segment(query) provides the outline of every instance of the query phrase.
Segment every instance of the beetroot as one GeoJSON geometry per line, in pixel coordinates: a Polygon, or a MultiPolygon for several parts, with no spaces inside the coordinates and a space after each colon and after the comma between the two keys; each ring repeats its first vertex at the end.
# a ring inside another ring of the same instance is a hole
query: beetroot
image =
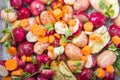
{"type": "Polygon", "coordinates": [[[115,72],[113,73],[108,73],[106,70],[106,73],[105,78],[101,79],[104,80],[115,80],[115,72]]]}
{"type": "Polygon", "coordinates": [[[61,44],[59,44],[60,40],[56,37],[55,36],[55,40],[53,44],[52,42],[52,46],[57,47],[61,44]]]}
{"type": "Polygon", "coordinates": [[[38,0],[34,0],[30,5],[30,9],[32,14],[36,16],[40,14],[44,9],[45,11],[45,5],[41,2],[38,0]]]}
{"type": "Polygon", "coordinates": [[[29,4],[34,0],[24,0],[24,1],[29,4]]]}
{"type": "Polygon", "coordinates": [[[52,30],[50,31],[46,31],[46,36],[54,35],[55,31],[56,30],[52,30]]]}
{"type": "Polygon", "coordinates": [[[120,37],[120,29],[117,25],[113,24],[111,25],[110,26],[108,30],[111,36],[115,36],[116,35],[120,37]]]}
{"type": "Polygon", "coordinates": [[[16,42],[21,42],[25,40],[26,33],[25,32],[23,29],[24,28],[16,28],[13,30],[13,34],[16,42]]]}
{"type": "Polygon", "coordinates": [[[30,56],[34,53],[33,48],[34,47],[33,43],[31,43],[26,41],[24,42],[20,44],[19,43],[18,50],[19,55],[23,55],[30,56]]]}
{"type": "Polygon", "coordinates": [[[52,78],[53,74],[54,76],[54,71],[53,70],[45,69],[41,71],[40,74],[42,76],[45,78],[49,79],[52,78]]]}
{"type": "Polygon", "coordinates": [[[19,68],[23,69],[25,67],[26,63],[21,60],[20,59],[18,63],[19,67],[19,68]]]}
{"type": "Polygon", "coordinates": [[[11,58],[15,60],[18,62],[20,61],[20,57],[17,55],[16,55],[11,58]]]}
{"type": "Polygon", "coordinates": [[[14,9],[19,10],[23,7],[23,0],[10,0],[10,4],[14,9]]]}
{"type": "Polygon", "coordinates": [[[44,64],[48,63],[49,65],[50,61],[50,58],[45,54],[39,54],[41,55],[37,55],[36,60],[38,63],[44,63],[44,64]]]}
{"type": "Polygon", "coordinates": [[[90,16],[90,20],[93,24],[95,28],[101,27],[101,26],[105,25],[106,18],[102,13],[98,12],[92,12],[90,16]]]}
{"type": "Polygon", "coordinates": [[[81,73],[77,76],[77,80],[90,80],[91,79],[93,74],[93,70],[89,68],[84,68],[82,72],[83,73],[81,73]]]}
{"type": "Polygon", "coordinates": [[[18,13],[19,20],[20,19],[25,19],[30,17],[30,10],[27,8],[25,7],[21,9],[18,13]]]}
{"type": "Polygon", "coordinates": [[[25,72],[27,72],[31,74],[37,71],[37,68],[35,67],[36,66],[31,63],[29,63],[25,66],[25,70],[24,68],[25,72]]]}

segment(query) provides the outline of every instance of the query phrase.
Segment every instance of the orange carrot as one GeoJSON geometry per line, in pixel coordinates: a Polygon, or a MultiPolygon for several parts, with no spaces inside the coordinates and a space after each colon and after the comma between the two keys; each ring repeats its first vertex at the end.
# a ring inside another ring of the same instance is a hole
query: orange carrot
{"type": "Polygon", "coordinates": [[[59,39],[62,37],[58,34],[56,33],[53,35],[59,39]]]}
{"type": "Polygon", "coordinates": [[[85,48],[84,46],[82,50],[81,50],[84,55],[86,56],[90,54],[91,52],[91,47],[87,46],[85,46],[85,48]]]}
{"type": "Polygon", "coordinates": [[[26,62],[27,58],[24,54],[21,58],[23,62],[26,62]]]}
{"type": "Polygon", "coordinates": [[[3,77],[2,80],[11,80],[13,79],[9,76],[5,77],[3,77]]]}
{"type": "Polygon", "coordinates": [[[49,38],[49,43],[53,43],[55,41],[55,37],[52,35],[50,35],[49,38]]]}
{"type": "Polygon", "coordinates": [[[16,70],[11,72],[11,76],[22,76],[23,74],[23,69],[18,69],[20,70],[16,70]]]}
{"type": "Polygon", "coordinates": [[[41,24],[40,20],[40,16],[36,16],[36,20],[37,24],[41,25],[39,24],[41,24]]]}
{"type": "Polygon", "coordinates": [[[81,59],[81,60],[86,62],[87,61],[87,57],[86,56],[82,56],[81,59]]]}
{"type": "Polygon", "coordinates": [[[47,49],[49,51],[53,51],[54,46],[53,48],[53,46],[48,46],[47,49]]]}
{"type": "Polygon", "coordinates": [[[53,9],[61,8],[62,7],[62,3],[58,3],[57,5],[53,6],[53,9]]]}
{"type": "Polygon", "coordinates": [[[91,22],[86,22],[84,25],[84,30],[88,32],[92,32],[94,26],[93,25],[91,22]]]}
{"type": "Polygon", "coordinates": [[[101,68],[99,68],[95,71],[97,71],[97,77],[101,79],[105,77],[105,71],[101,68]]]}
{"type": "Polygon", "coordinates": [[[75,26],[76,24],[76,20],[72,19],[71,20],[70,19],[68,23],[69,25],[70,26],[75,26]]]}
{"type": "Polygon", "coordinates": [[[95,41],[99,43],[103,41],[102,40],[100,36],[96,36],[95,41]]]}
{"type": "Polygon", "coordinates": [[[27,27],[29,24],[28,20],[27,19],[23,19],[20,21],[20,25],[23,27],[27,27]]]}
{"type": "Polygon", "coordinates": [[[32,62],[32,57],[27,57],[26,62],[32,62]]]}
{"type": "Polygon", "coordinates": [[[16,19],[13,23],[13,26],[19,21],[17,20],[16,19]]]}
{"type": "Polygon", "coordinates": [[[120,37],[119,36],[115,36],[113,37],[112,38],[112,42],[115,44],[120,44],[120,37]]]}
{"type": "Polygon", "coordinates": [[[60,41],[60,45],[62,46],[66,46],[68,43],[67,42],[63,43],[61,39],[60,41]]]}
{"type": "Polygon", "coordinates": [[[115,71],[113,66],[107,66],[106,68],[107,72],[112,73],[115,71]]]}
{"type": "Polygon", "coordinates": [[[17,53],[17,51],[15,47],[11,47],[6,49],[7,53],[11,54],[12,55],[16,55],[17,53]]]}
{"type": "Polygon", "coordinates": [[[102,40],[101,36],[95,34],[91,34],[90,37],[90,39],[95,41],[99,43],[103,41],[102,40]]]}
{"type": "Polygon", "coordinates": [[[18,66],[18,64],[16,60],[10,59],[11,60],[6,60],[5,65],[6,69],[10,71],[15,70],[18,66]]]}
{"type": "Polygon", "coordinates": [[[60,9],[55,9],[53,12],[53,14],[57,21],[61,19],[60,18],[62,17],[62,10],[60,9]]]}
{"type": "Polygon", "coordinates": [[[33,25],[32,25],[30,30],[34,35],[39,36],[43,36],[44,35],[45,37],[45,30],[43,28],[36,24],[35,24],[33,25]]]}
{"type": "Polygon", "coordinates": [[[41,43],[48,43],[49,39],[48,37],[41,37],[37,39],[39,40],[38,41],[41,43]]]}
{"type": "Polygon", "coordinates": [[[89,36],[91,40],[95,40],[96,39],[96,35],[94,34],[90,34],[90,36],[89,36]]]}

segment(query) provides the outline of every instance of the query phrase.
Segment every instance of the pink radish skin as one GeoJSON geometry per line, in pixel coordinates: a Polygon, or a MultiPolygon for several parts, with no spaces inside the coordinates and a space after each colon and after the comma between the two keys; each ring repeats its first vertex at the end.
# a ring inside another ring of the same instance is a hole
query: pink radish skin
{"type": "Polygon", "coordinates": [[[88,55],[87,57],[87,61],[85,65],[85,68],[94,68],[95,67],[97,62],[96,61],[95,57],[92,55],[88,55]]]}
{"type": "Polygon", "coordinates": [[[110,65],[113,65],[116,60],[117,57],[115,53],[111,51],[107,50],[103,52],[97,57],[97,65],[102,68],[105,68],[110,65]]]}
{"type": "Polygon", "coordinates": [[[85,12],[79,11],[78,11],[74,13],[73,18],[79,18],[79,19],[81,22],[85,22],[89,21],[89,17],[88,16],[85,12]]]}

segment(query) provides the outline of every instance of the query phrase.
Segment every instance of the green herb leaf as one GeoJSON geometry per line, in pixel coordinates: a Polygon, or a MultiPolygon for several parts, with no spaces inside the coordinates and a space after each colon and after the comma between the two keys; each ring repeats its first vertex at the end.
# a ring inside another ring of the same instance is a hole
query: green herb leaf
{"type": "Polygon", "coordinates": [[[22,80],[22,77],[15,76],[11,79],[14,80],[22,80]]]}
{"type": "Polygon", "coordinates": [[[66,38],[67,38],[73,34],[72,31],[68,29],[68,30],[65,31],[65,34],[66,38]]]}
{"type": "Polygon", "coordinates": [[[74,71],[76,72],[74,73],[81,73],[82,71],[78,69],[74,71]]]}
{"type": "Polygon", "coordinates": [[[46,29],[47,27],[48,31],[50,31],[54,29],[54,24],[50,22],[51,23],[46,24],[45,27],[46,29]]]}
{"type": "Polygon", "coordinates": [[[31,74],[27,72],[23,72],[23,77],[30,77],[31,75],[31,74]]]}
{"type": "Polygon", "coordinates": [[[79,61],[74,64],[74,65],[79,67],[81,65],[81,61],[80,63],[79,61]]]}
{"type": "Polygon", "coordinates": [[[111,18],[114,14],[115,13],[114,10],[110,10],[108,13],[110,17],[111,15],[111,18]]]}
{"type": "Polygon", "coordinates": [[[117,56],[120,56],[120,51],[118,50],[116,50],[115,53],[117,56]]]}
{"type": "Polygon", "coordinates": [[[44,66],[46,65],[42,64],[39,69],[40,71],[44,69],[46,67],[44,66]]]}
{"type": "Polygon", "coordinates": [[[8,29],[4,29],[3,28],[2,33],[5,34],[9,33],[9,30],[8,29]]]}
{"type": "Polygon", "coordinates": [[[49,68],[49,64],[47,62],[44,67],[45,68],[49,68]]]}
{"type": "Polygon", "coordinates": [[[3,43],[6,48],[10,48],[11,46],[10,42],[8,40],[3,43]]]}
{"type": "Polygon", "coordinates": [[[114,44],[111,44],[108,49],[109,50],[114,51],[118,50],[117,49],[114,44]]]}
{"type": "Polygon", "coordinates": [[[33,64],[37,64],[37,62],[35,56],[32,56],[32,62],[33,64]]]}
{"type": "Polygon", "coordinates": [[[115,63],[115,67],[116,67],[118,72],[120,72],[120,57],[119,55],[115,63]]]}
{"type": "Polygon", "coordinates": [[[105,1],[104,0],[100,0],[99,5],[99,6],[101,9],[105,9],[106,8],[105,1]]]}

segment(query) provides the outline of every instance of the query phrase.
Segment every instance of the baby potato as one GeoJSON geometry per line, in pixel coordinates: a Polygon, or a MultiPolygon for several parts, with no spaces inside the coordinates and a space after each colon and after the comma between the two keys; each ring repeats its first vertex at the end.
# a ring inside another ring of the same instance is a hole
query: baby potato
{"type": "Polygon", "coordinates": [[[88,38],[86,34],[84,33],[86,32],[81,31],[83,32],[79,33],[81,34],[73,38],[72,43],[73,43],[78,46],[81,47],[85,47],[83,46],[87,45],[88,41],[88,38]]]}
{"type": "Polygon", "coordinates": [[[97,65],[102,68],[106,68],[108,66],[113,65],[116,60],[117,57],[115,53],[111,51],[107,50],[103,52],[97,57],[97,65]]]}
{"type": "Polygon", "coordinates": [[[70,60],[80,60],[80,57],[83,55],[79,47],[78,47],[71,43],[68,43],[66,47],[65,48],[65,54],[66,54],[69,59],[70,57],[70,60]]]}
{"type": "Polygon", "coordinates": [[[74,61],[70,60],[66,62],[68,63],[67,64],[71,71],[74,72],[77,70],[82,70],[84,67],[85,62],[83,61],[74,61]]]}
{"type": "Polygon", "coordinates": [[[47,43],[45,43],[43,44],[39,42],[37,42],[36,44],[35,42],[34,48],[34,52],[37,54],[42,54],[45,49],[48,49],[46,48],[50,45],[47,43]]]}
{"type": "Polygon", "coordinates": [[[89,0],[77,0],[74,4],[74,6],[73,6],[75,10],[85,11],[89,6],[90,5],[89,0]]]}
{"type": "Polygon", "coordinates": [[[13,22],[17,19],[17,15],[15,11],[12,10],[8,12],[8,14],[4,11],[6,10],[2,10],[1,13],[1,17],[3,20],[7,20],[9,22],[13,22]]]}

